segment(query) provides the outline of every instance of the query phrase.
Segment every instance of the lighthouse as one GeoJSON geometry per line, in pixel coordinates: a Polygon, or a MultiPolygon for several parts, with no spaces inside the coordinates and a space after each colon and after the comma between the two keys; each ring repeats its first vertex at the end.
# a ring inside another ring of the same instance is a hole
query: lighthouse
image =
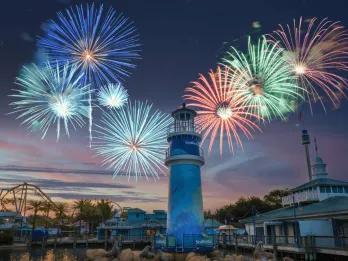
{"type": "Polygon", "coordinates": [[[194,110],[187,108],[184,103],[182,107],[171,113],[174,121],[169,130],[167,140],[169,144],[169,148],[166,157],[165,163],[169,169],[169,191],[168,206],[167,229],[167,235],[175,237],[177,245],[184,244],[184,240],[193,236],[198,237],[203,234],[204,224],[201,179],[201,167],[204,163],[204,158],[200,147],[201,139],[200,131],[194,120],[196,113],[194,110]]]}

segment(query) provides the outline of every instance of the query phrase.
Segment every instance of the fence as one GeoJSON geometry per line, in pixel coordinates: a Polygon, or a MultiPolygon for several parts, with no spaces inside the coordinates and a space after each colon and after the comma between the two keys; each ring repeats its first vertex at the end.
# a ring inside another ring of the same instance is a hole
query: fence
{"type": "Polygon", "coordinates": [[[284,246],[296,248],[307,248],[309,247],[313,249],[323,249],[348,250],[348,237],[342,236],[330,237],[332,236],[301,236],[297,237],[291,236],[257,236],[257,239],[255,236],[243,235],[219,235],[219,244],[225,245],[236,246],[254,246],[261,241],[266,247],[267,245],[272,246],[276,245],[279,246],[284,246]]]}

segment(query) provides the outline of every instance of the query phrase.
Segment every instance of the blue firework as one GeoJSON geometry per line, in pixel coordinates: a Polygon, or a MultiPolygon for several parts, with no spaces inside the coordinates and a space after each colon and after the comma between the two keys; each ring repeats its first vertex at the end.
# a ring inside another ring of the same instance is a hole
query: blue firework
{"type": "MultiPolygon", "coordinates": [[[[139,46],[138,35],[134,26],[128,19],[111,8],[105,11],[103,5],[97,6],[88,4],[85,6],[81,5],[75,6],[58,13],[56,20],[50,20],[44,28],[44,36],[39,39],[38,46],[44,56],[53,61],[57,61],[64,64],[67,61],[72,65],[77,67],[79,71],[84,73],[84,78],[85,82],[91,83],[91,88],[95,90],[98,86],[113,82],[120,82],[124,77],[129,75],[129,70],[134,67],[134,59],[139,57],[139,46]]],[[[92,97],[90,93],[89,102],[89,122],[90,144],[92,139],[92,97]]]]}
{"type": "Polygon", "coordinates": [[[87,80],[95,84],[104,84],[113,81],[118,81],[129,75],[129,69],[135,67],[134,63],[134,59],[139,57],[139,46],[138,35],[132,22],[121,14],[117,14],[115,10],[111,8],[105,11],[103,5],[97,6],[88,4],[85,6],[81,5],[72,7],[62,12],[58,12],[57,16],[55,20],[50,20],[44,27],[44,36],[38,40],[38,46],[47,57],[51,60],[65,63],[67,60],[71,64],[77,66],[79,70],[83,71],[87,80]]]}
{"type": "Polygon", "coordinates": [[[102,87],[98,93],[98,101],[101,106],[107,107],[111,109],[114,108],[119,108],[123,106],[127,103],[128,97],[128,93],[126,89],[119,83],[115,84],[111,83],[102,87]]]}
{"type": "Polygon", "coordinates": [[[83,126],[88,115],[88,99],[90,91],[89,84],[84,84],[80,79],[84,76],[77,73],[77,67],[66,64],[63,67],[57,64],[53,65],[47,62],[44,67],[40,67],[34,64],[28,66],[24,66],[17,78],[17,83],[20,88],[15,90],[16,94],[11,95],[17,100],[9,104],[15,107],[13,113],[19,113],[18,118],[23,120],[22,123],[26,125],[32,130],[40,130],[42,134],[43,139],[52,125],[56,125],[57,139],[60,137],[61,128],[64,128],[66,134],[69,136],[69,128],[70,124],[74,128],[83,126]]]}
{"type": "Polygon", "coordinates": [[[158,173],[163,173],[165,169],[164,163],[165,153],[167,146],[166,136],[168,127],[172,121],[170,116],[157,110],[152,109],[152,105],[147,103],[137,101],[134,103],[129,102],[118,110],[113,110],[103,113],[101,123],[97,126],[95,142],[93,144],[97,154],[103,157],[104,163],[114,170],[114,176],[121,175],[127,175],[129,179],[132,175],[136,179],[141,176],[158,178],[158,173]]]}

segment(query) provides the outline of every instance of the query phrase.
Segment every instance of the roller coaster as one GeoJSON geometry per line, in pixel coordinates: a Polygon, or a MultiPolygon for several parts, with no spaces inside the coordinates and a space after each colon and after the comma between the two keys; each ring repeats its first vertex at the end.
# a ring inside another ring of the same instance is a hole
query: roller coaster
{"type": "MultiPolygon", "coordinates": [[[[6,188],[0,190],[0,211],[13,211],[17,213],[17,215],[26,216],[26,211],[28,208],[29,202],[34,200],[39,200],[45,203],[46,202],[50,203],[53,210],[58,207],[51,199],[48,194],[42,191],[38,186],[24,182],[24,183],[15,186],[11,188],[6,189],[6,188]]],[[[117,202],[110,201],[113,209],[121,214],[126,210],[126,208],[122,208],[117,202]]]]}
{"type": "Polygon", "coordinates": [[[26,211],[28,208],[28,204],[30,200],[34,200],[36,199],[44,202],[48,202],[52,205],[52,209],[56,208],[56,205],[47,194],[42,191],[38,186],[24,182],[24,183],[15,186],[11,188],[5,189],[0,189],[0,201],[1,211],[15,211],[19,215],[26,216],[26,211]]]}

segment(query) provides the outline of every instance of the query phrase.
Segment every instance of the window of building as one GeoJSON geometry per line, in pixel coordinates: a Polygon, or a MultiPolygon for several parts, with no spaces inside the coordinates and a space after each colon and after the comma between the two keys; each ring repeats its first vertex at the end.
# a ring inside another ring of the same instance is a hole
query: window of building
{"type": "Polygon", "coordinates": [[[332,186],[332,192],[334,193],[338,193],[338,187],[336,186],[332,186]]]}
{"type": "Polygon", "coordinates": [[[338,193],[343,193],[343,187],[342,186],[339,186],[337,187],[338,193]]]}
{"type": "Polygon", "coordinates": [[[345,193],[348,193],[348,186],[345,186],[345,193]]]}
{"type": "Polygon", "coordinates": [[[329,186],[320,186],[320,193],[331,193],[331,187],[329,186]]]}

